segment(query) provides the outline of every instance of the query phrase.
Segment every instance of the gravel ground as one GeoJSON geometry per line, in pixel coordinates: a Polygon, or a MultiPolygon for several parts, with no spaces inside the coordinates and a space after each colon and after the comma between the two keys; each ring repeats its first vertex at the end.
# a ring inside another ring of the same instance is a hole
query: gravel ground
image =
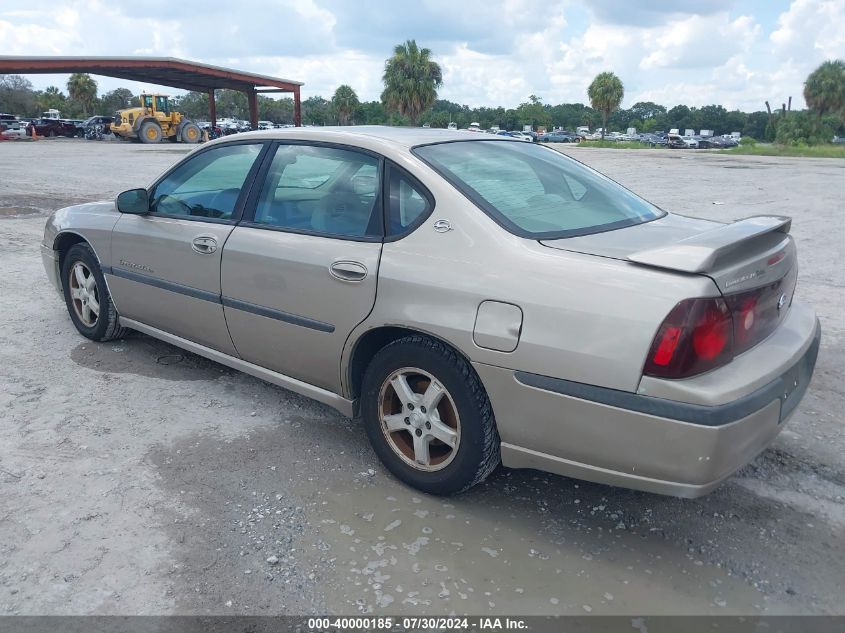
{"type": "Polygon", "coordinates": [[[845,613],[840,594],[845,570],[845,479],[842,420],[845,409],[845,276],[841,263],[845,233],[839,218],[845,161],[735,156],[706,152],[563,149],[668,210],[725,221],[762,212],[793,215],[801,268],[798,293],[817,309],[825,330],[815,378],[801,407],[771,449],[705,499],[681,500],[586,483],[531,471],[498,470],[487,483],[458,498],[441,499],[420,494],[397,483],[380,467],[357,424],[314,402],[136,333],[109,345],[89,342],[74,331],[58,295],[48,286],[37,251],[46,213],[69,203],[113,196],[122,189],[143,185],[181,156],[185,147],[62,140],[0,144],[0,320],[0,614],[293,614],[330,613],[675,614],[845,613]]]}

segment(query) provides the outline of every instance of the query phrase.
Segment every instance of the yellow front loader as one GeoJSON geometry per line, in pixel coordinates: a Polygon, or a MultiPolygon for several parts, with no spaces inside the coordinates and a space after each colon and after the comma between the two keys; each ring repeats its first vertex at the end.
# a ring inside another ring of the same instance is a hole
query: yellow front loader
{"type": "Polygon", "coordinates": [[[144,143],[158,143],[165,137],[172,142],[197,143],[201,140],[202,134],[199,127],[180,113],[171,110],[169,96],[160,94],[141,94],[140,99],[140,107],[126,108],[115,113],[115,120],[111,125],[111,131],[119,138],[137,139],[144,143]]]}

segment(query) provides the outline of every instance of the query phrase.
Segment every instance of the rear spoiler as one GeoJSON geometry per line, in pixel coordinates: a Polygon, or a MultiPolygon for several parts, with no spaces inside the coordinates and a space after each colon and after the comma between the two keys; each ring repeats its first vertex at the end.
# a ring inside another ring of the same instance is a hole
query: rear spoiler
{"type": "Polygon", "coordinates": [[[791,226],[791,218],[779,216],[761,216],[749,217],[693,236],[664,247],[655,248],[637,252],[627,256],[628,260],[636,263],[690,273],[701,273],[712,271],[719,257],[733,251],[739,246],[763,235],[778,232],[785,234],[789,233],[791,226]]]}

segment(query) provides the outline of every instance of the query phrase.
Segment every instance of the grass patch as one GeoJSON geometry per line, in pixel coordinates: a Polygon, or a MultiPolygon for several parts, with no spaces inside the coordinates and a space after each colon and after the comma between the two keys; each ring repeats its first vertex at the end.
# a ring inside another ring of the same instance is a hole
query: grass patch
{"type": "Polygon", "coordinates": [[[827,158],[845,158],[845,145],[819,145],[815,146],[801,145],[794,146],[790,145],[768,144],[756,143],[758,144],[744,145],[729,149],[720,150],[720,153],[729,154],[769,156],[802,157],[827,158]]]}
{"type": "Polygon", "coordinates": [[[654,149],[656,148],[647,144],[636,141],[625,141],[593,140],[589,140],[580,142],[578,145],[585,147],[601,148],[620,149],[654,149]]]}

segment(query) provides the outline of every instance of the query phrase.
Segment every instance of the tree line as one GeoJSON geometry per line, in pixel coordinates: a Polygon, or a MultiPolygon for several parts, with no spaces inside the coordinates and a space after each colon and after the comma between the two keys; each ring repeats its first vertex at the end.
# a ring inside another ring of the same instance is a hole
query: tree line
{"type": "MultiPolygon", "coordinates": [[[[612,72],[601,72],[588,87],[588,104],[578,102],[550,104],[533,94],[516,107],[473,107],[438,98],[437,90],[443,86],[442,72],[429,49],[420,47],[413,39],[394,47],[393,55],[386,60],[383,77],[384,89],[379,100],[360,101],[354,89],[346,84],[340,85],[331,97],[312,96],[302,101],[302,120],[305,125],[367,124],[448,126],[451,122],[463,129],[476,122],[483,128],[521,129],[526,126],[575,130],[579,126],[623,131],[631,127],[640,132],[666,131],[673,129],[711,130],[716,134],[737,133],[760,140],[794,143],[824,142],[834,134],[845,132],[845,62],[838,60],[825,62],[810,75],[804,85],[804,96],[809,110],[792,112],[785,104],[780,108],[747,112],[727,109],[718,103],[699,107],[681,104],[670,107],[647,101],[634,103],[630,108],[620,108],[625,91],[621,80],[612,72]]],[[[75,73],[67,81],[67,95],[55,86],[37,92],[26,78],[15,75],[0,75],[0,111],[30,117],[55,107],[68,119],[95,113],[107,115],[138,102],[129,89],[119,88],[98,96],[96,82],[87,74],[75,73]]],[[[276,99],[258,95],[258,118],[280,124],[293,124],[294,104],[291,98],[276,99]]],[[[249,111],[246,95],[234,90],[217,90],[215,96],[218,116],[247,120],[249,111]]],[[[207,119],[209,110],[208,94],[189,92],[174,98],[174,105],[190,118],[207,119]]]]}

